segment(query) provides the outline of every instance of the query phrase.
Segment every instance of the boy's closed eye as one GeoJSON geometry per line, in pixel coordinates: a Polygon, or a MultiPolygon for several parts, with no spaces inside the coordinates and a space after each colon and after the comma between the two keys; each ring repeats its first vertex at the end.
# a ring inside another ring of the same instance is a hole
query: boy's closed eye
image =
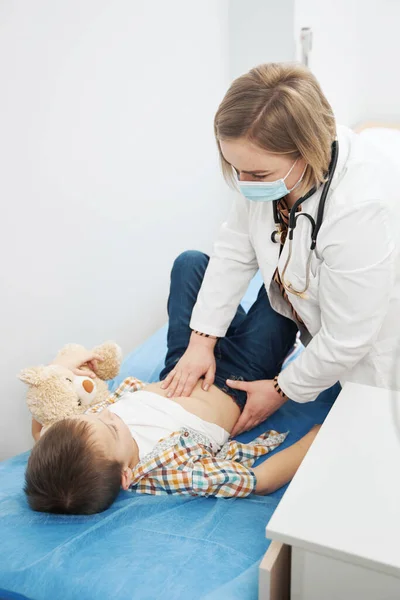
{"type": "Polygon", "coordinates": [[[109,428],[112,433],[112,434],[117,440],[118,436],[118,430],[116,426],[112,424],[106,423],[107,427],[109,428]]]}

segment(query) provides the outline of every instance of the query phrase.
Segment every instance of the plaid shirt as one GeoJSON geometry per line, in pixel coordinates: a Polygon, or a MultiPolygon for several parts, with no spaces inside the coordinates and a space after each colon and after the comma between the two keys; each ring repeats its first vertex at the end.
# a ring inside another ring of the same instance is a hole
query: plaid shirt
{"type": "MultiPolygon", "coordinates": [[[[144,456],[133,470],[133,480],[131,486],[136,492],[155,495],[166,494],[181,494],[195,496],[236,497],[246,497],[254,491],[256,484],[256,478],[251,468],[256,459],[277,448],[284,440],[287,434],[280,434],[275,431],[268,431],[251,442],[246,444],[236,441],[229,441],[216,453],[212,450],[210,440],[204,435],[190,428],[183,428],[158,442],[151,452],[144,456]]],[[[89,408],[87,412],[99,412],[107,406],[116,402],[125,391],[133,392],[145,387],[144,383],[134,378],[127,378],[106,401],[89,408]]]]}

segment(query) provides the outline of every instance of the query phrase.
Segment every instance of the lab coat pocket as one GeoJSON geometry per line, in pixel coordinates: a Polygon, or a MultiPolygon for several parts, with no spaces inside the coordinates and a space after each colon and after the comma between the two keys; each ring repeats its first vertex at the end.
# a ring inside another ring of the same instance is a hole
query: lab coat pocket
{"type": "Polygon", "coordinates": [[[314,273],[310,268],[308,275],[303,265],[299,265],[299,269],[296,271],[291,271],[290,275],[285,274],[285,281],[288,286],[289,282],[294,292],[301,292],[300,297],[299,294],[289,292],[288,295],[291,302],[295,297],[309,302],[314,305],[319,303],[319,269],[314,273]]]}
{"type": "Polygon", "coordinates": [[[369,354],[368,359],[369,366],[376,372],[376,385],[389,389],[395,389],[400,390],[400,341],[393,337],[382,340],[378,340],[374,345],[369,354]]]}
{"type": "MultiPolygon", "coordinates": [[[[321,263],[320,259],[316,256],[315,252],[310,250],[309,244],[307,244],[307,238],[303,241],[304,231],[301,231],[299,237],[293,240],[291,252],[289,243],[287,241],[284,247],[279,260],[279,271],[287,286],[298,292],[303,292],[305,299],[307,297],[315,302],[318,297],[319,271],[321,263]]],[[[290,299],[294,294],[289,294],[290,299]]]]}
{"type": "MultiPolygon", "coordinates": [[[[310,271],[308,282],[308,287],[300,296],[293,293],[288,293],[288,298],[294,309],[300,317],[303,322],[305,327],[311,336],[313,336],[318,332],[321,327],[321,316],[319,304],[319,273],[315,277],[310,271]]],[[[301,290],[305,288],[305,276],[304,278],[293,275],[291,282],[294,289],[301,290]]]]}

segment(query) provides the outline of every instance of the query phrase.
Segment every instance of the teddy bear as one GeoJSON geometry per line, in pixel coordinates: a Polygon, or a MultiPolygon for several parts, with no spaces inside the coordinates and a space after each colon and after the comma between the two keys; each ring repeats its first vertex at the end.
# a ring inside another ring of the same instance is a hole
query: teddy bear
{"type": "MultiPolygon", "coordinates": [[[[77,375],[71,370],[71,364],[76,364],[81,356],[87,356],[88,352],[84,347],[77,344],[69,344],[62,349],[51,364],[24,369],[19,375],[20,380],[28,385],[27,404],[32,415],[43,427],[42,433],[51,425],[64,418],[70,417],[84,413],[90,406],[106,400],[110,393],[106,381],[112,379],[118,375],[121,363],[122,354],[118,345],[112,342],[107,342],[93,349],[93,354],[97,354],[102,360],[96,361],[95,376],[77,375]]],[[[92,370],[84,366],[79,370],[90,373],[92,370]]]]}

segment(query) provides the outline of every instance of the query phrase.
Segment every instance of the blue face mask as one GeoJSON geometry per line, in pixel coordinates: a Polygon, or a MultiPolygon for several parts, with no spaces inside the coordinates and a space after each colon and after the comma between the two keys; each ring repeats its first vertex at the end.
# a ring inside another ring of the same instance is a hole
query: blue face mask
{"type": "Polygon", "coordinates": [[[299,185],[303,178],[306,169],[305,168],[300,178],[297,182],[294,187],[288,190],[285,181],[292,171],[298,161],[296,160],[285,177],[272,182],[246,182],[238,181],[238,186],[241,192],[248,200],[260,202],[265,202],[279,200],[295,189],[299,185]]]}

